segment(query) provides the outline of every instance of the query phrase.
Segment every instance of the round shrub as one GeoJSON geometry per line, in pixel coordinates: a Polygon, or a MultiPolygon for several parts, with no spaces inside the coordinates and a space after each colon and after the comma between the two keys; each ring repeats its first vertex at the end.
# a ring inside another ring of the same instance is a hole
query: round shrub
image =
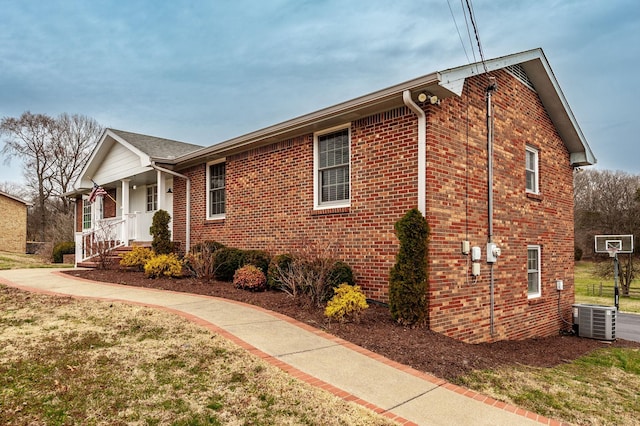
{"type": "Polygon", "coordinates": [[[135,246],[130,252],[124,253],[119,256],[121,257],[120,264],[121,266],[130,267],[134,267],[141,271],[144,270],[145,264],[155,255],[151,249],[145,247],[135,246]]]}
{"type": "Polygon", "coordinates": [[[358,322],[362,312],[368,308],[365,296],[359,286],[354,286],[344,283],[334,289],[335,296],[328,302],[325,310],[325,314],[328,318],[344,322],[350,320],[358,322]]]}
{"type": "Polygon", "coordinates": [[[269,289],[279,289],[282,284],[281,278],[281,274],[287,272],[293,260],[293,256],[289,254],[281,254],[273,257],[270,262],[268,267],[267,278],[267,285],[269,289]]]}
{"type": "Polygon", "coordinates": [[[349,285],[353,286],[355,283],[353,275],[353,271],[349,265],[341,261],[337,261],[333,266],[327,277],[327,283],[329,291],[326,297],[325,295],[325,300],[331,297],[333,292],[332,290],[336,289],[339,285],[345,283],[349,285]]]}
{"type": "Polygon", "coordinates": [[[262,291],[266,289],[266,276],[259,268],[253,265],[245,265],[236,271],[233,278],[233,283],[236,288],[246,289],[253,291],[262,291]]]}
{"type": "Polygon", "coordinates": [[[172,253],[170,254],[161,254],[153,257],[145,264],[144,269],[145,275],[150,278],[156,278],[161,276],[174,277],[181,277],[182,273],[182,262],[172,253]]]}
{"type": "Polygon", "coordinates": [[[69,242],[61,242],[55,245],[52,252],[53,256],[53,263],[63,263],[63,254],[75,254],[75,243],[71,241],[69,242]]]}
{"type": "Polygon", "coordinates": [[[229,282],[233,280],[233,277],[237,269],[239,269],[244,263],[244,254],[242,250],[235,248],[226,247],[219,249],[215,252],[214,263],[214,275],[216,279],[229,282]]]}

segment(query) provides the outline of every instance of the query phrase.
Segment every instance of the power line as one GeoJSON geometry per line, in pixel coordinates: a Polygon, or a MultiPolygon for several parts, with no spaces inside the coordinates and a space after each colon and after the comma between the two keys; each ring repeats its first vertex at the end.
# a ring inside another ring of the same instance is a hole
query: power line
{"type": "Polygon", "coordinates": [[[479,34],[472,5],[470,0],[466,0],[467,8],[469,11],[471,21],[474,31],[477,43],[480,56],[485,72],[485,73],[489,73],[487,68],[486,63],[483,52],[479,34]]]}
{"type": "Polygon", "coordinates": [[[465,20],[465,24],[467,29],[467,35],[469,39],[471,49],[474,61],[472,62],[477,62],[475,54],[475,50],[473,48],[473,44],[469,26],[469,23],[467,18],[467,14],[465,9],[464,2],[466,0],[460,0],[461,6],[462,12],[463,10],[463,15],[465,20]]]}
{"type": "Polygon", "coordinates": [[[454,15],[450,2],[450,0],[447,0],[447,1],[452,18],[462,46],[464,52],[467,59],[467,62],[470,62],[470,60],[461,34],[454,15]]]}

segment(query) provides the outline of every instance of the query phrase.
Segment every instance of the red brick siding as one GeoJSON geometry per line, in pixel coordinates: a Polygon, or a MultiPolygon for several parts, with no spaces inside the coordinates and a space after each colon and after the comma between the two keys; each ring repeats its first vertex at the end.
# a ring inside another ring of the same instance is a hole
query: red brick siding
{"type": "Polygon", "coordinates": [[[430,327],[434,330],[464,341],[475,342],[504,339],[518,339],[556,334],[563,325],[558,312],[558,296],[555,281],[562,278],[565,289],[561,294],[561,310],[566,321],[570,320],[570,306],[573,302],[573,186],[569,155],[536,94],[505,72],[497,72],[498,90],[493,96],[494,116],[494,241],[502,250],[502,255],[494,267],[494,337],[490,336],[490,269],[486,261],[486,244],[488,239],[487,186],[487,150],[484,91],[488,81],[482,77],[468,79],[463,98],[447,99],[428,118],[428,218],[432,231],[430,250],[430,327]],[[541,245],[542,297],[532,300],[527,299],[527,245],[541,245]],[[529,197],[525,192],[525,148],[527,143],[539,149],[540,197],[529,197]],[[481,274],[476,282],[470,275],[470,260],[459,251],[462,239],[482,248],[481,274]],[[470,121],[468,141],[464,117],[468,100],[470,121]]]}
{"type": "MultiPolygon", "coordinates": [[[[427,219],[432,231],[429,251],[430,285],[430,328],[468,343],[556,334],[562,325],[557,309],[556,279],[564,279],[561,306],[567,320],[573,297],[573,238],[572,173],[567,152],[536,94],[505,72],[495,72],[499,89],[494,95],[495,132],[494,177],[494,240],[503,251],[494,269],[495,284],[494,337],[489,334],[489,268],[486,262],[487,222],[487,158],[485,100],[486,76],[468,78],[463,97],[445,99],[440,106],[427,106],[427,219]],[[529,243],[542,245],[542,297],[531,301],[527,297],[526,254],[529,243]],[[540,148],[540,198],[534,200],[525,194],[525,144],[540,148]],[[476,281],[470,275],[470,260],[459,252],[462,239],[481,247],[483,255],[481,276],[476,281]],[[467,110],[471,121],[467,129],[467,110]]],[[[240,248],[264,249],[274,253],[289,252],[311,242],[338,244],[341,257],[353,267],[358,282],[372,299],[387,300],[389,273],[399,246],[392,227],[400,217],[417,203],[417,119],[407,108],[402,108],[351,122],[351,207],[322,212],[313,210],[313,135],[309,134],[232,156],[227,158],[227,211],[225,220],[211,221],[206,219],[206,168],[204,164],[180,171],[191,178],[192,197],[191,228],[192,244],[209,239],[240,248]]],[[[177,178],[174,182],[174,239],[184,242],[184,207],[185,181],[177,178]]]]}
{"type": "MultiPolygon", "coordinates": [[[[191,233],[192,243],[210,238],[235,247],[262,249],[275,253],[289,252],[313,242],[322,245],[332,243],[338,247],[340,256],[352,266],[358,280],[370,297],[386,300],[388,273],[393,264],[398,247],[393,225],[408,208],[416,205],[417,178],[415,172],[406,173],[417,168],[416,124],[414,116],[405,108],[351,123],[351,204],[349,208],[320,211],[313,211],[313,134],[278,143],[227,158],[226,194],[227,198],[226,218],[222,221],[206,221],[206,169],[204,165],[181,171],[191,177],[192,195],[191,233]]],[[[174,196],[175,239],[184,238],[184,211],[178,207],[184,204],[184,181],[176,180],[174,196]]]]}

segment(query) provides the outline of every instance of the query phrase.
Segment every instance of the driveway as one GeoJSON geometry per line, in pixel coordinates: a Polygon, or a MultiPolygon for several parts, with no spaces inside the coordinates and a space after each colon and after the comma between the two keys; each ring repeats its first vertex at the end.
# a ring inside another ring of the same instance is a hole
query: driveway
{"type": "Polygon", "coordinates": [[[617,318],[616,331],[616,337],[622,339],[633,341],[640,342],[640,315],[636,314],[622,313],[618,312],[617,318]]]}

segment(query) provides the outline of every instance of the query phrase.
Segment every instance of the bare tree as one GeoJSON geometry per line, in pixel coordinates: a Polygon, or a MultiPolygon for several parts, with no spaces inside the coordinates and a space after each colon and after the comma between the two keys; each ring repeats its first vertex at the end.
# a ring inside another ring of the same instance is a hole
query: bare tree
{"type": "Polygon", "coordinates": [[[71,189],[71,185],[76,181],[104,129],[94,118],[76,114],[72,115],[63,113],[56,120],[56,126],[53,138],[53,149],[55,153],[53,172],[51,176],[53,194],[60,197],[63,214],[68,215],[71,210],[71,203],[62,195],[71,189]]]}
{"type": "Polygon", "coordinates": [[[47,219],[46,202],[51,193],[50,179],[53,166],[52,134],[56,125],[55,120],[45,114],[33,114],[27,110],[19,118],[5,117],[0,122],[0,134],[5,142],[1,152],[6,156],[7,163],[13,157],[19,157],[24,163],[24,174],[28,185],[36,192],[35,203],[38,207],[39,217],[38,233],[41,241],[45,241],[45,231],[47,219]]]}
{"type": "MultiPolygon", "coordinates": [[[[594,236],[598,234],[632,234],[637,242],[640,234],[640,176],[617,171],[600,170],[589,170],[577,173],[574,177],[575,233],[577,243],[588,255],[592,255],[594,251],[594,236]]],[[[633,261],[634,255],[620,255],[620,281],[623,295],[628,293],[631,283],[637,271],[633,261]]],[[[603,274],[609,274],[611,269],[609,261],[599,268],[603,274]]]]}
{"type": "Polygon", "coordinates": [[[55,242],[68,240],[73,228],[73,210],[70,201],[62,195],[68,192],[80,173],[104,129],[94,119],[81,115],[71,115],[64,113],[55,119],[45,114],[33,114],[27,111],[18,118],[6,117],[0,121],[0,136],[5,143],[0,153],[5,156],[5,163],[15,157],[23,161],[26,184],[31,193],[27,198],[33,200],[35,206],[30,210],[29,225],[29,237],[43,241],[51,240],[55,242]]]}

